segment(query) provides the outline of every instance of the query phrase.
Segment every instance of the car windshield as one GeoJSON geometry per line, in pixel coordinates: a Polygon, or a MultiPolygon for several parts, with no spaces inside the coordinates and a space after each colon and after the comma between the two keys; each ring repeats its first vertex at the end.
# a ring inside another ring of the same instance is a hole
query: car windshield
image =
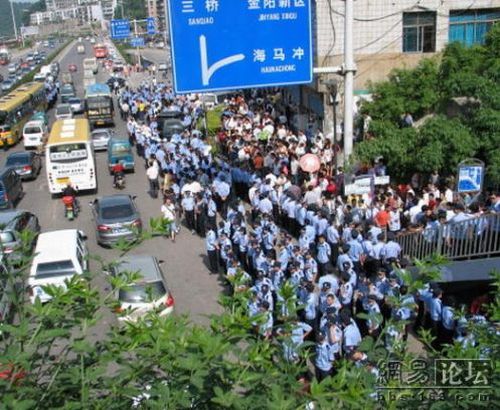
{"type": "Polygon", "coordinates": [[[101,217],[104,219],[118,219],[129,218],[133,216],[134,212],[133,207],[129,204],[118,204],[116,205],[107,206],[101,208],[101,217]]]}
{"type": "Polygon", "coordinates": [[[70,106],[58,106],[56,110],[57,112],[57,114],[64,114],[71,113],[71,109],[70,106]]]}
{"type": "Polygon", "coordinates": [[[112,147],[112,153],[115,154],[126,154],[130,152],[130,145],[129,145],[125,143],[121,144],[113,144],[112,147]]]}
{"type": "Polygon", "coordinates": [[[76,273],[76,271],[72,261],[70,260],[61,260],[63,261],[58,261],[42,263],[38,264],[37,267],[35,277],[40,278],[63,276],[70,275],[76,273]]]}
{"type": "Polygon", "coordinates": [[[38,134],[42,132],[40,128],[41,127],[26,127],[24,130],[24,134],[38,134]]]}
{"type": "Polygon", "coordinates": [[[0,232],[0,241],[3,245],[4,244],[16,241],[12,232],[4,231],[5,232],[0,232]]]}
{"type": "Polygon", "coordinates": [[[23,155],[24,156],[18,155],[14,155],[16,156],[11,156],[7,158],[6,164],[7,166],[11,166],[27,164],[29,161],[28,157],[23,155]]]}
{"type": "Polygon", "coordinates": [[[93,132],[92,134],[92,138],[95,139],[102,139],[109,138],[109,134],[106,132],[102,132],[103,131],[99,132],[93,132]]]}
{"type": "Polygon", "coordinates": [[[77,98],[71,98],[67,100],[69,101],[68,102],[71,104],[80,104],[80,100],[77,98]]]}
{"type": "Polygon", "coordinates": [[[155,282],[133,285],[125,289],[121,289],[119,292],[119,299],[121,302],[136,303],[142,303],[156,300],[163,296],[167,293],[165,287],[161,281],[157,281],[155,282]]]}

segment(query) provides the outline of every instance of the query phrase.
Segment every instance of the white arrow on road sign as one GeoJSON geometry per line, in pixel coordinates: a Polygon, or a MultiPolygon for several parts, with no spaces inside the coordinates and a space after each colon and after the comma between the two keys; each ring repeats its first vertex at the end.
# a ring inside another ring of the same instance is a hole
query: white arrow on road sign
{"type": "Polygon", "coordinates": [[[207,86],[212,75],[219,69],[227,65],[243,60],[246,56],[243,54],[236,54],[222,59],[216,62],[209,67],[208,68],[207,45],[206,38],[203,34],[199,37],[200,51],[201,62],[202,76],[202,85],[207,86]]]}

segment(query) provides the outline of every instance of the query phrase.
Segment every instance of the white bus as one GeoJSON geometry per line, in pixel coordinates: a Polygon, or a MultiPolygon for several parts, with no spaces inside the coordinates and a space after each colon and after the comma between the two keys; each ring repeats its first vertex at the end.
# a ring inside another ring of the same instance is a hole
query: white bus
{"type": "Polygon", "coordinates": [[[87,119],[65,119],[56,121],[53,125],[46,147],[46,168],[49,191],[53,194],[60,194],[69,182],[78,190],[97,190],[97,183],[94,156],[90,131],[89,123],[87,119]]]}

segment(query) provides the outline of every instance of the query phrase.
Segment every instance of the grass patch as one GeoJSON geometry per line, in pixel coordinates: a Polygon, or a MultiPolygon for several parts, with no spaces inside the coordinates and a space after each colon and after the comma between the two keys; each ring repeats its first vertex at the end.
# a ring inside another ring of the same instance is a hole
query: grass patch
{"type": "Polygon", "coordinates": [[[127,64],[132,65],[134,64],[133,57],[132,55],[127,52],[127,51],[131,49],[130,45],[127,43],[115,41],[113,41],[114,45],[115,45],[117,50],[123,58],[127,64]]]}

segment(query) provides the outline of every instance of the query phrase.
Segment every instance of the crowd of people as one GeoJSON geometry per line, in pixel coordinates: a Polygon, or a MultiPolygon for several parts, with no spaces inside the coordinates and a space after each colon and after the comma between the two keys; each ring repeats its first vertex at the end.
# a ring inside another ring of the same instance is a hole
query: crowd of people
{"type": "MultiPolygon", "coordinates": [[[[290,126],[291,113],[280,90],[253,91],[227,96],[216,143],[220,153],[213,155],[213,147],[195,127],[203,111],[201,101],[195,96],[176,96],[168,85],[145,81],[135,90],[125,88],[120,93],[120,110],[127,123],[130,140],[144,160],[152,198],[162,195],[161,214],[170,224],[170,237],[174,242],[183,218],[188,231],[205,238],[209,271],[213,274],[224,274],[235,291],[248,290],[248,315],[252,318],[256,334],[265,339],[278,338],[283,347],[283,357],[291,362],[300,360],[301,345],[307,340],[315,341],[315,373],[320,380],[335,372],[335,362],[342,356],[376,369],[358,348],[364,336],[378,337],[382,334],[387,350],[398,349],[411,328],[423,327],[432,329],[437,349],[454,340],[472,344],[474,340],[463,321],[456,321],[459,303],[432,281],[416,291],[410,291],[405,279],[407,263],[397,241],[399,232],[420,229],[439,223],[450,225],[484,212],[500,212],[500,196],[492,194],[482,202],[471,204],[456,197],[435,171],[425,181],[414,177],[407,185],[378,187],[372,196],[342,196],[345,178],[342,168],[335,165],[338,146],[323,133],[302,132],[290,126]],[[163,140],[158,119],[163,112],[182,112],[185,130],[163,140]],[[318,172],[308,173],[301,171],[300,158],[306,153],[315,153],[322,163],[318,172]]],[[[382,176],[388,173],[382,158],[358,172],[382,176]]],[[[475,320],[487,320],[479,307],[474,316],[475,320]]]]}

